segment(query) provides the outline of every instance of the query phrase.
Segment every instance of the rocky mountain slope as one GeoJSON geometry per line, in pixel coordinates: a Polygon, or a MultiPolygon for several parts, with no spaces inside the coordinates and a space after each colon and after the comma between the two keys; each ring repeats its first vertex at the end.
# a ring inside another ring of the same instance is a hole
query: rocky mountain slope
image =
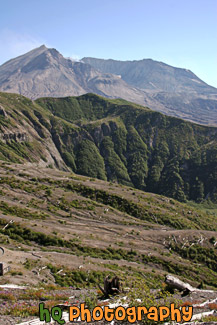
{"type": "Polygon", "coordinates": [[[216,241],[217,219],[214,210],[200,211],[199,206],[195,208],[165,197],[137,190],[121,185],[78,175],[71,172],[63,172],[56,169],[44,168],[30,164],[14,164],[0,161],[0,241],[5,253],[0,259],[12,269],[0,279],[0,285],[7,283],[26,285],[25,290],[0,290],[0,302],[2,303],[1,316],[5,324],[18,324],[25,316],[38,316],[38,304],[42,301],[49,307],[63,303],[67,305],[85,301],[88,307],[93,307],[100,295],[97,291],[97,283],[102,285],[106,275],[117,275],[121,280],[122,286],[130,288],[129,297],[132,304],[136,304],[136,299],[141,299],[140,305],[144,306],[164,304],[170,304],[175,298],[175,303],[181,305],[195,305],[194,315],[206,311],[212,312],[216,307],[216,293],[217,283],[216,278],[217,256],[216,241]],[[167,274],[172,274],[196,287],[202,286],[208,291],[182,295],[176,292],[175,297],[168,296],[164,281],[167,274]],[[8,315],[13,315],[13,321],[8,315]]]}
{"type": "Polygon", "coordinates": [[[201,124],[210,125],[217,125],[217,92],[216,88],[209,86],[197,77],[190,71],[183,69],[178,69],[162,63],[151,60],[133,61],[128,61],[124,62],[112,60],[104,60],[89,58],[85,58],[78,62],[73,62],[72,60],[64,58],[56,49],[47,49],[44,45],[23,55],[7,62],[0,66],[0,91],[15,93],[24,95],[32,99],[46,96],[59,97],[78,95],[84,94],[90,92],[111,98],[120,98],[147,106],[153,109],[164,113],[168,115],[175,116],[201,124]]]}
{"type": "Polygon", "coordinates": [[[118,75],[131,86],[144,90],[146,93],[147,106],[158,111],[160,111],[169,115],[180,117],[192,121],[202,124],[217,125],[217,89],[208,85],[200,79],[193,73],[190,70],[172,67],[162,62],[155,61],[150,59],[146,59],[138,61],[126,61],[108,60],[92,58],[83,58],[82,61],[89,64],[93,67],[104,73],[112,73],[118,75]]]}
{"type": "Polygon", "coordinates": [[[21,94],[32,99],[46,96],[59,97],[79,95],[89,92],[93,92],[108,97],[123,97],[129,100],[136,101],[142,103],[144,95],[142,91],[137,90],[127,84],[119,77],[108,73],[104,74],[95,69],[88,64],[77,62],[64,58],[59,52],[54,49],[48,49],[44,45],[17,58],[11,60],[0,66],[0,90],[8,92],[21,94]]]}
{"type": "Polygon", "coordinates": [[[216,201],[217,165],[217,128],[200,126],[175,118],[166,116],[144,107],[121,100],[108,99],[92,94],[83,95],[79,97],[55,98],[45,98],[39,99],[34,102],[22,96],[12,94],[0,93],[1,112],[0,117],[0,159],[15,162],[30,162],[65,170],[70,169],[76,173],[87,176],[120,183],[146,191],[162,194],[182,201],[189,200],[199,201],[208,200],[216,201]]]}
{"type": "Polygon", "coordinates": [[[108,60],[85,57],[82,61],[105,73],[110,73],[120,75],[122,79],[132,86],[146,90],[159,91],[172,93],[183,92],[188,92],[200,94],[216,94],[217,89],[208,85],[200,79],[193,73],[189,70],[180,68],[176,68],[167,64],[149,59],[130,61],[119,61],[110,59],[108,60]]]}

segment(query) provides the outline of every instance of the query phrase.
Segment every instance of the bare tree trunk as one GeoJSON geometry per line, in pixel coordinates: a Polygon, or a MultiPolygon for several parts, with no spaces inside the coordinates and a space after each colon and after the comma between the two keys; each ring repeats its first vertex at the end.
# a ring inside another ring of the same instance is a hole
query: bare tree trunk
{"type": "Polygon", "coordinates": [[[109,295],[113,295],[119,293],[120,293],[121,289],[120,288],[120,281],[118,277],[116,276],[111,279],[110,279],[108,275],[104,280],[104,288],[102,288],[98,283],[98,286],[104,295],[104,296],[108,297],[109,295]]]}

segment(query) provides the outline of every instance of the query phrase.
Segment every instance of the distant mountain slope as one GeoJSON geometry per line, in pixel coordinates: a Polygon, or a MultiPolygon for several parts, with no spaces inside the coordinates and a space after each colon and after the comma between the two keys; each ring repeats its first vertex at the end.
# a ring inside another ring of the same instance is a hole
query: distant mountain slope
{"type": "Polygon", "coordinates": [[[99,59],[87,57],[82,59],[82,62],[89,64],[93,67],[104,73],[110,73],[120,75],[122,79],[132,86],[148,90],[177,93],[178,92],[193,92],[201,94],[213,93],[217,95],[217,89],[208,85],[200,79],[193,73],[190,70],[173,67],[162,62],[155,61],[151,59],[147,59],[136,61],[120,61],[109,59],[110,60],[99,59]]]}
{"type": "Polygon", "coordinates": [[[64,58],[56,49],[48,49],[44,45],[40,47],[7,62],[0,67],[0,91],[22,94],[32,99],[43,97],[55,97],[76,96],[91,92],[103,96],[111,98],[122,98],[126,100],[146,106],[171,116],[175,116],[201,124],[217,126],[217,90],[209,86],[198,78],[191,72],[184,69],[178,69],[167,65],[163,63],[151,60],[133,61],[124,62],[111,60],[103,60],[88,58],[84,58],[81,62],[77,62],[64,58]]]}
{"type": "Polygon", "coordinates": [[[158,62],[150,59],[146,59],[138,61],[126,61],[108,60],[92,58],[82,58],[82,62],[88,63],[93,67],[104,73],[112,73],[118,75],[131,86],[141,89],[145,92],[145,105],[146,105],[153,109],[167,114],[173,116],[175,116],[201,124],[217,125],[217,89],[208,85],[200,79],[193,73],[189,70],[173,67],[161,62],[158,62]]]}
{"type": "Polygon", "coordinates": [[[122,97],[128,100],[135,101],[144,104],[144,92],[137,90],[125,83],[122,79],[115,75],[109,74],[103,74],[89,65],[81,62],[74,62],[70,59],[64,58],[59,52],[54,49],[48,49],[44,45],[21,56],[11,60],[0,66],[0,90],[3,91],[21,94],[32,99],[45,96],[59,97],[79,95],[89,92],[93,92],[108,97],[122,97]]]}
{"type": "Polygon", "coordinates": [[[217,201],[217,128],[201,126],[172,117],[167,116],[144,107],[118,99],[108,99],[92,94],[87,94],[77,97],[55,98],[41,98],[33,102],[25,97],[13,94],[0,93],[0,159],[15,162],[34,162],[42,166],[52,166],[61,169],[70,169],[76,173],[88,176],[132,186],[139,189],[164,195],[183,201],[187,199],[199,201],[209,198],[213,201],[217,201]]]}

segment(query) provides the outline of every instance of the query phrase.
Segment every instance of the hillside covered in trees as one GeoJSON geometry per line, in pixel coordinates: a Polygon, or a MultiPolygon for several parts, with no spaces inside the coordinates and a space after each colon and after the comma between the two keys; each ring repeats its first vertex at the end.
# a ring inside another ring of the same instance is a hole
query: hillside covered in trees
{"type": "Polygon", "coordinates": [[[120,99],[108,99],[92,94],[87,94],[77,97],[55,98],[42,98],[33,102],[23,96],[1,93],[0,98],[1,111],[0,118],[0,135],[1,159],[14,162],[20,162],[27,161],[36,162],[44,166],[57,167],[61,169],[71,169],[73,172],[87,176],[131,186],[144,191],[152,192],[174,198],[180,201],[192,200],[199,202],[205,199],[217,202],[217,128],[201,126],[173,117],[169,117],[141,106],[120,99]]]}

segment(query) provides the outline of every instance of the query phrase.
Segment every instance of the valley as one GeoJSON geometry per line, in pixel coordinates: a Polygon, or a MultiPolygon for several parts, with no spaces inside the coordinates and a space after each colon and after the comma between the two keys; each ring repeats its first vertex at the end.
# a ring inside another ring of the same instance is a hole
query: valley
{"type": "MultiPolygon", "coordinates": [[[[41,98],[34,101],[16,94],[0,93],[0,239],[4,254],[1,258],[4,266],[10,270],[0,278],[4,290],[0,293],[1,313],[6,325],[38,318],[38,304],[43,300],[48,308],[57,305],[67,306],[81,302],[92,308],[96,305],[111,304],[114,300],[104,301],[98,285],[102,285],[106,276],[118,276],[125,291],[120,296],[135,305],[139,299],[146,305],[148,298],[151,305],[175,302],[176,306],[191,305],[195,306],[194,316],[201,318],[200,313],[205,312],[209,320],[215,320],[217,240],[216,173],[216,128],[201,126],[153,111],[148,108],[118,99],[107,99],[94,94],[62,98],[41,98]],[[173,275],[195,287],[204,289],[184,295],[175,290],[171,293],[164,280],[168,274],[173,275]],[[19,289],[7,288],[7,284],[24,287],[19,289]]],[[[120,299],[118,295],[114,301],[118,304],[120,299]]]]}

